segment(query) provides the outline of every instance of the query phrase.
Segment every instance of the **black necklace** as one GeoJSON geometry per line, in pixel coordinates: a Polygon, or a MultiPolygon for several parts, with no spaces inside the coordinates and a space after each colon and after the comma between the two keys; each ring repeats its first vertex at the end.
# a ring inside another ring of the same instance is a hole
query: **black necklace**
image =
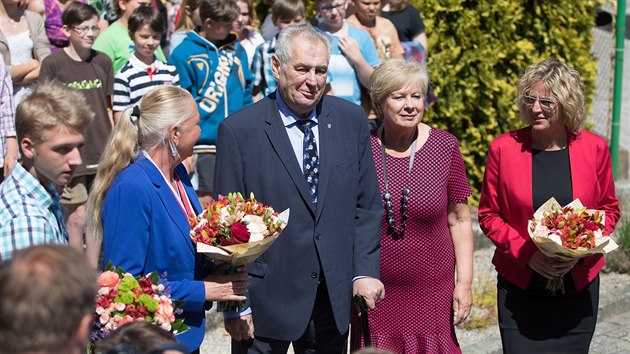
{"type": "MultiPolygon", "coordinates": [[[[384,142],[384,129],[382,125],[378,131],[381,141],[382,162],[383,168],[383,177],[385,193],[383,194],[384,206],[388,224],[388,231],[394,240],[402,239],[406,228],[408,217],[408,197],[410,193],[410,189],[406,187],[403,188],[401,192],[401,204],[400,208],[401,218],[401,223],[399,227],[396,226],[394,215],[392,197],[388,190],[388,184],[386,158],[386,154],[384,142]]],[[[411,147],[409,165],[407,173],[408,181],[410,180],[410,176],[414,161],[417,139],[417,130],[411,147]]]]}

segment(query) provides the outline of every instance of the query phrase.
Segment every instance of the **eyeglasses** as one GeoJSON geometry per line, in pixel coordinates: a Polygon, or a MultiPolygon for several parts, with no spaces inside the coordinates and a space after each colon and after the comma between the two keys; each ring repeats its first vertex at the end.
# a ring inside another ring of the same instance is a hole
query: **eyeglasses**
{"type": "Polygon", "coordinates": [[[346,5],[346,1],[344,1],[344,2],[336,4],[323,5],[319,7],[320,9],[321,10],[325,12],[332,12],[332,10],[336,9],[340,10],[342,7],[346,5]]]}
{"type": "Polygon", "coordinates": [[[407,222],[408,218],[408,195],[410,194],[410,190],[404,187],[402,191],[400,211],[401,215],[401,223],[400,227],[396,227],[396,223],[394,217],[393,204],[391,200],[392,196],[390,193],[386,192],[383,196],[384,203],[388,225],[388,231],[392,233],[392,237],[397,240],[403,237],[407,222]]]}
{"type": "Polygon", "coordinates": [[[73,27],[73,28],[79,35],[83,36],[85,35],[91,30],[93,34],[99,34],[101,30],[100,27],[96,26],[85,26],[81,27],[73,27]]]}
{"type": "Polygon", "coordinates": [[[545,110],[552,110],[557,102],[553,100],[546,98],[535,97],[535,96],[524,95],[522,98],[523,103],[527,105],[532,106],[537,102],[538,102],[541,108],[545,110]]]}

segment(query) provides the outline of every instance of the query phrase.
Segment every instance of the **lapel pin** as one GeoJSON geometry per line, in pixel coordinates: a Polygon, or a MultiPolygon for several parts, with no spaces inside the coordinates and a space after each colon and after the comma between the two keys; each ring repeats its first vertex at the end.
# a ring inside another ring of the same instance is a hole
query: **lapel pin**
{"type": "Polygon", "coordinates": [[[331,124],[327,124],[327,128],[330,129],[331,129],[331,124]]]}

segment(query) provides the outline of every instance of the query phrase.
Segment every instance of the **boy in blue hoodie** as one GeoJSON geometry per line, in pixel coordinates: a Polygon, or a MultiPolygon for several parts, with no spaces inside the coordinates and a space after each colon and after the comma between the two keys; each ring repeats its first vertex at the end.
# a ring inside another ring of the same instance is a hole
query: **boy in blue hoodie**
{"type": "Polygon", "coordinates": [[[180,78],[180,86],[189,91],[196,100],[201,118],[201,134],[195,150],[197,154],[198,194],[200,201],[204,207],[212,195],[216,149],[215,144],[219,123],[229,115],[252,103],[252,85],[253,77],[249,69],[246,52],[239,44],[237,35],[231,31],[233,22],[240,14],[240,8],[234,0],[200,0],[199,11],[202,23],[201,30],[202,36],[194,31],[189,32],[184,40],[174,51],[169,58],[169,63],[176,67],[180,78]]]}

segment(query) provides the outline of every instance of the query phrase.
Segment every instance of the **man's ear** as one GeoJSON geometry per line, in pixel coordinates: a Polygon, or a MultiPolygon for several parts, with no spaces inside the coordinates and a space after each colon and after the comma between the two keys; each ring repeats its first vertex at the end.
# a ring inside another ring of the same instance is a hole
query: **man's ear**
{"type": "Polygon", "coordinates": [[[70,33],[71,29],[68,26],[64,25],[61,28],[61,32],[65,35],[63,36],[70,37],[70,33]]]}
{"type": "Polygon", "coordinates": [[[88,314],[83,317],[82,318],[72,337],[72,347],[76,347],[79,351],[78,352],[84,353],[86,349],[88,343],[90,331],[93,319],[92,315],[88,314]]]}
{"type": "Polygon", "coordinates": [[[36,154],[36,144],[28,137],[23,137],[20,141],[20,147],[21,151],[25,158],[29,159],[33,159],[36,154]]]}
{"type": "Polygon", "coordinates": [[[117,3],[119,8],[123,13],[126,9],[127,5],[127,1],[123,0],[118,0],[117,3]]]}
{"type": "Polygon", "coordinates": [[[203,25],[207,28],[211,28],[213,25],[214,24],[211,18],[206,18],[206,19],[202,21],[203,25]]]}
{"type": "Polygon", "coordinates": [[[271,58],[272,71],[273,75],[276,80],[279,80],[280,68],[281,63],[277,55],[274,54],[271,58]]]}

